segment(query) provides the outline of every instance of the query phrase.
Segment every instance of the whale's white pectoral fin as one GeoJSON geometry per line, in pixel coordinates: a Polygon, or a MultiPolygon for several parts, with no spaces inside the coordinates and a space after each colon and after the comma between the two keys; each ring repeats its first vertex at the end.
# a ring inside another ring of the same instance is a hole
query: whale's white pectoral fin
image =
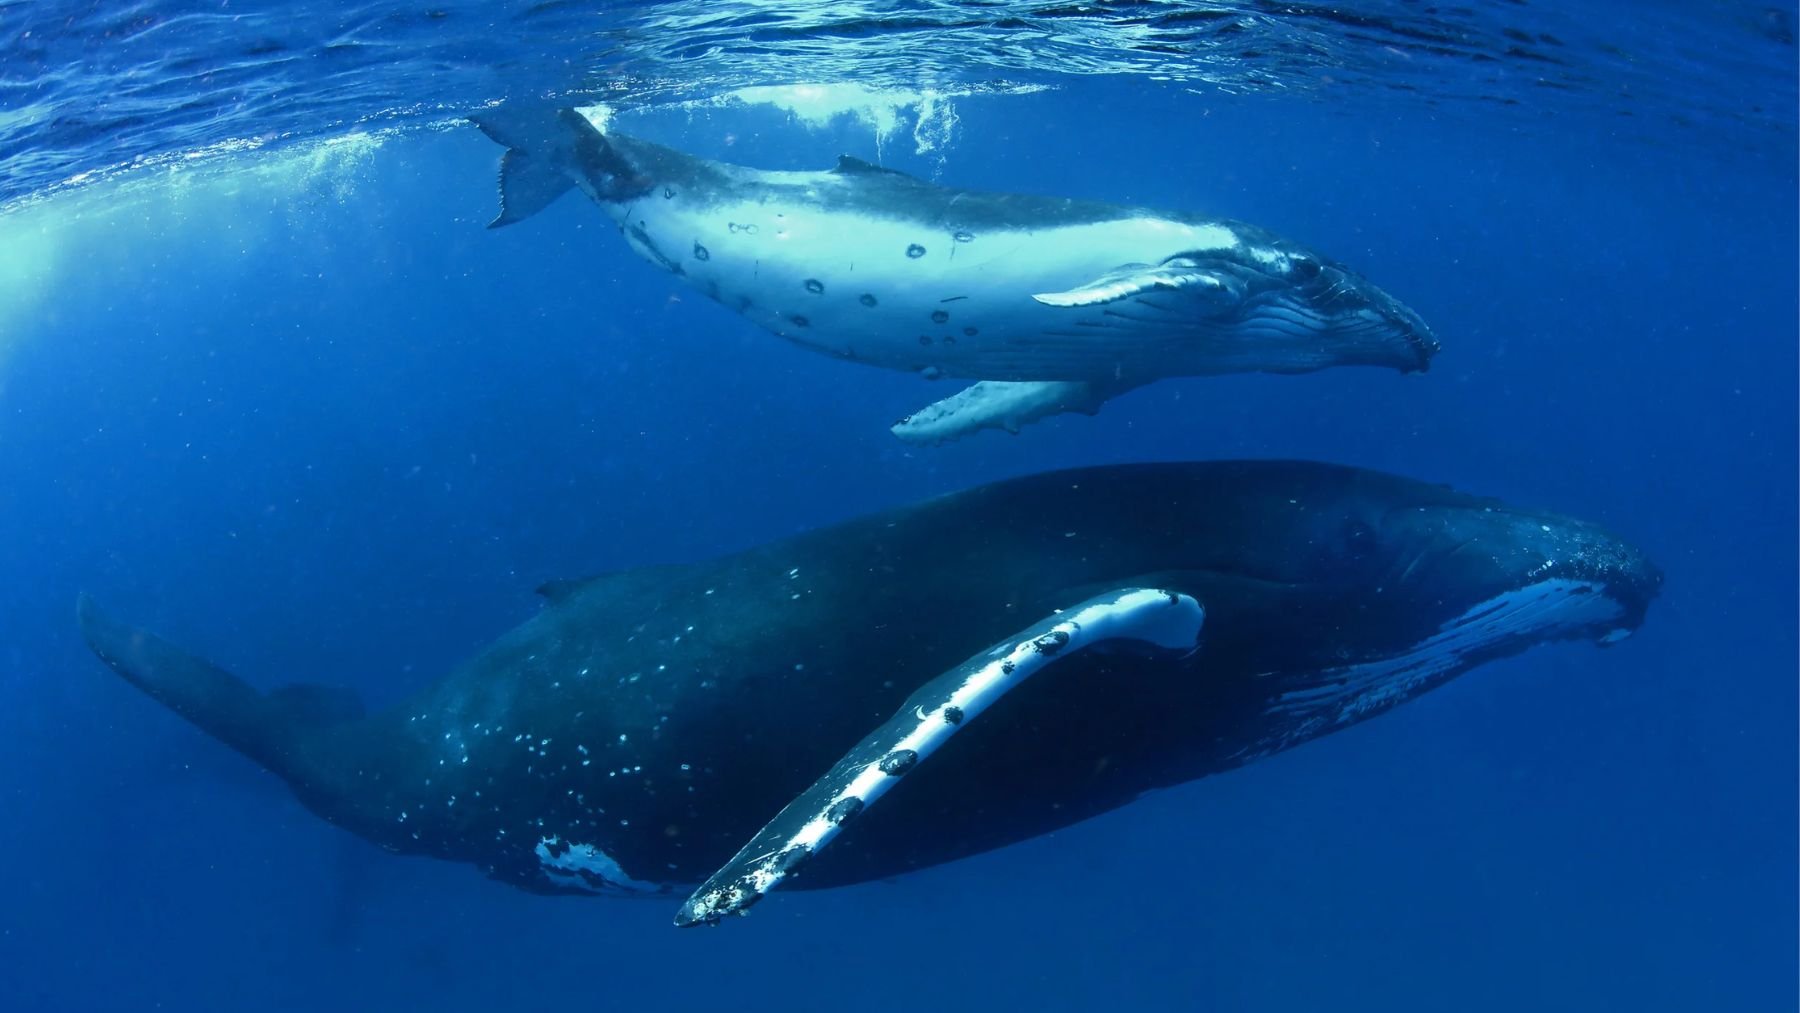
{"type": "Polygon", "coordinates": [[[906,442],[923,445],[934,445],[955,440],[988,428],[999,428],[1015,434],[1025,424],[1064,412],[1096,413],[1103,402],[1141,384],[1127,381],[982,381],[919,410],[892,426],[890,431],[906,442]]]}
{"type": "Polygon", "coordinates": [[[1204,297],[1215,296],[1223,301],[1236,298],[1235,286],[1215,272],[1198,269],[1188,264],[1169,263],[1161,265],[1127,264],[1078,287],[1062,292],[1035,294],[1031,297],[1041,304],[1061,308],[1074,308],[1107,304],[1155,290],[1181,290],[1187,294],[1204,297]]]}
{"type": "Polygon", "coordinates": [[[1103,593],[1030,626],[931,680],[909,697],[896,715],[865,738],[820,779],[787,806],[686,901],[675,919],[678,926],[715,923],[725,915],[742,913],[821,850],[852,820],[997,700],[1055,661],[1097,645],[1149,652],[1191,653],[1197,646],[1205,611],[1191,596],[1160,590],[1125,588],[1103,593]]]}

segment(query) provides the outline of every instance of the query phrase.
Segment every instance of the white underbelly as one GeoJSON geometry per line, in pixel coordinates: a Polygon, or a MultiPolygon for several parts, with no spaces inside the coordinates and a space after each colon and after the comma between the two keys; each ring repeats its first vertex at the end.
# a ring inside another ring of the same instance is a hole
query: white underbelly
{"type": "Polygon", "coordinates": [[[1224,229],[1141,218],[1044,229],[951,233],[895,219],[749,202],[704,208],[665,203],[654,197],[609,209],[639,252],[753,322],[787,339],[836,356],[890,368],[977,379],[1080,379],[1111,375],[1143,354],[1166,357],[1167,349],[1133,348],[1133,334],[1107,329],[1075,334],[1074,311],[1038,304],[1031,295],[1073,288],[1125,263],[1147,261],[1231,238],[1224,229]]]}

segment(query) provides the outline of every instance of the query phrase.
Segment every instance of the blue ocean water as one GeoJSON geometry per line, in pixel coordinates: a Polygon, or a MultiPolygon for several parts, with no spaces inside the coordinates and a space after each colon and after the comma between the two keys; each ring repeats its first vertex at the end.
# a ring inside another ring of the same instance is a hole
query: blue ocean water
{"type": "Polygon", "coordinates": [[[960,1009],[1783,1010],[1796,1004],[1796,183],[1793,11],[1759,5],[1585,5],[1580,15],[1515,4],[762,4],[335,6],[0,3],[0,537],[0,1003],[10,1010],[520,1008],[960,1009]],[[1619,646],[1555,645],[1487,666],[1380,719],[1029,843],[887,883],[779,896],[721,931],[676,932],[666,903],[530,897],[459,866],[388,856],[312,817],[273,779],[122,684],[89,655],[73,625],[78,591],[265,686],[298,680],[351,684],[378,706],[426,684],[534,610],[543,579],[709,555],[1000,477],[1083,463],[1296,456],[1386,469],[1602,521],[1651,553],[1668,578],[1643,630],[1619,646]],[[1164,381],[1081,415],[925,450],[894,441],[886,423],[950,391],[916,377],[856,367],[780,343],[638,260],[582,198],[493,232],[495,147],[454,117],[503,98],[605,101],[621,127],[702,155],[771,168],[819,168],[843,151],[948,183],[1208,211],[1265,225],[1356,266],[1431,320],[1445,350],[1424,376],[1360,370],[1164,381]]]}

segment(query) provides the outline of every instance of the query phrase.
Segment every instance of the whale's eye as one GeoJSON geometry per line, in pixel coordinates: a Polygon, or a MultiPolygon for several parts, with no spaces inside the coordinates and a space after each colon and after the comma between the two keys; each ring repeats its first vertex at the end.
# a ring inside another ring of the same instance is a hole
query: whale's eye
{"type": "Polygon", "coordinates": [[[1318,277],[1321,271],[1321,266],[1317,261],[1309,257],[1301,256],[1297,256],[1289,258],[1289,267],[1291,275],[1297,280],[1304,282],[1313,280],[1318,277]]]}

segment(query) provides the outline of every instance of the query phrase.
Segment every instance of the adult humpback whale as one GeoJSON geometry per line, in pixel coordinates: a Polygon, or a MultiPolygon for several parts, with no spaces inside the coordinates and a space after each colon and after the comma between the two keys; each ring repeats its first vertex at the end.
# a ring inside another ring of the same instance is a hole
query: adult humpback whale
{"type": "Polygon", "coordinates": [[[1408,371],[1425,369],[1439,345],[1419,316],[1345,267],[1246,223],[1087,201],[951,189],[844,156],[830,172],[771,172],[708,161],[621,134],[600,132],[580,111],[507,107],[471,117],[488,136],[508,147],[499,172],[502,207],[493,227],[527,219],[571,188],[580,188],[611,217],[637,253],[783,338],[834,356],[894,369],[981,381],[902,420],[892,430],[908,442],[936,443],[991,426],[1009,429],[1063,411],[1095,412],[1105,399],[1163,377],[1256,371],[1299,373],[1340,365],[1386,366],[1408,371]]]}
{"type": "Polygon", "coordinates": [[[392,850],[473,863],[491,876],[534,891],[662,895],[703,882],[677,918],[687,925],[741,910],[798,869],[798,886],[823,887],[883,877],[1016,842],[1121,806],[1147,791],[1226,770],[1378,714],[1479,664],[1552,639],[1618,640],[1639,626],[1661,576],[1636,550],[1589,524],[1374,472],[1289,461],[1133,465],[1061,471],[997,483],[862,518],[707,562],[639,569],[544,586],[546,608],[437,684],[389,712],[364,716],[339,692],[295,686],[266,693],[145,633],[111,622],[84,598],[80,625],[91,648],[131,683],[283,778],[314,813],[392,850]]]}

